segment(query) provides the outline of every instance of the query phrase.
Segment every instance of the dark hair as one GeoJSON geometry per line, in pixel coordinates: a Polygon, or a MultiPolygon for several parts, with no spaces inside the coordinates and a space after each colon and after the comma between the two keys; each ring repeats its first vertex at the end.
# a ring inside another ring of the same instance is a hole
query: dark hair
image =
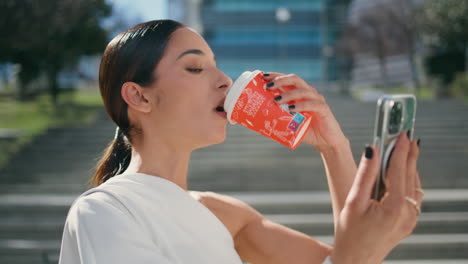
{"type": "Polygon", "coordinates": [[[150,85],[154,81],[156,77],[154,72],[165,51],[168,42],[172,33],[185,25],[172,20],[156,20],[139,24],[117,35],[107,46],[102,57],[99,72],[99,86],[105,109],[110,117],[118,127],[118,131],[114,139],[107,148],[103,156],[97,165],[96,171],[90,182],[90,186],[96,186],[101,184],[110,178],[126,170],[130,162],[131,156],[131,140],[130,131],[136,129],[130,122],[128,118],[127,105],[121,96],[121,88],[124,83],[129,81],[137,83],[142,86],[150,85]]]}

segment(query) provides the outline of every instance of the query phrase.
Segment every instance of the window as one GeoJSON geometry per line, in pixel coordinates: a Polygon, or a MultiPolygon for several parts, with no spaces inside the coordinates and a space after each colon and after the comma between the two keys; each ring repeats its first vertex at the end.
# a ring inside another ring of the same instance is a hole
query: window
{"type": "Polygon", "coordinates": [[[261,10],[268,11],[275,10],[279,7],[283,7],[288,8],[292,10],[302,10],[306,11],[313,10],[322,10],[323,7],[322,0],[299,0],[295,1],[261,0],[254,0],[256,1],[248,0],[219,0],[213,3],[214,10],[223,11],[257,11],[261,10]]]}

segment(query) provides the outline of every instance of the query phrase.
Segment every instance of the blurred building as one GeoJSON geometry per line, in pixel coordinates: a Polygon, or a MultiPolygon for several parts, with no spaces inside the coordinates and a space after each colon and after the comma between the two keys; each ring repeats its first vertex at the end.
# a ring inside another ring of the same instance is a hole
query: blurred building
{"type": "Polygon", "coordinates": [[[168,10],[168,18],[184,23],[188,25],[196,30],[201,33],[203,33],[203,27],[200,15],[200,8],[203,0],[167,0],[168,10]]]}
{"type": "Polygon", "coordinates": [[[199,2],[199,14],[204,36],[216,55],[218,66],[230,76],[234,78],[244,71],[258,69],[266,71],[272,71],[297,74],[305,79],[316,83],[334,80],[337,76],[333,48],[342,23],[346,20],[347,15],[345,5],[340,5],[336,2],[348,2],[335,0],[236,0],[178,0],[169,2],[169,14],[173,14],[171,18],[183,17],[197,12],[183,9],[194,8],[193,2],[199,2]]]}

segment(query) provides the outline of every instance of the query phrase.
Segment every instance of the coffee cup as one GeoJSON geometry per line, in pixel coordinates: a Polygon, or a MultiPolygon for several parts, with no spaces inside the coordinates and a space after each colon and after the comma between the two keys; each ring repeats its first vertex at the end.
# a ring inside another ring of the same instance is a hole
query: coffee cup
{"type": "MultiPolygon", "coordinates": [[[[240,124],[264,136],[274,140],[286,146],[291,149],[295,149],[301,142],[310,127],[313,117],[312,112],[290,112],[287,104],[278,105],[273,99],[285,92],[296,88],[292,86],[286,86],[273,90],[266,89],[267,82],[263,77],[263,72],[258,70],[254,71],[246,71],[240,75],[229,89],[227,95],[224,105],[228,120],[232,124],[240,124]]],[[[288,104],[293,104],[297,101],[292,101],[288,104]]]]}

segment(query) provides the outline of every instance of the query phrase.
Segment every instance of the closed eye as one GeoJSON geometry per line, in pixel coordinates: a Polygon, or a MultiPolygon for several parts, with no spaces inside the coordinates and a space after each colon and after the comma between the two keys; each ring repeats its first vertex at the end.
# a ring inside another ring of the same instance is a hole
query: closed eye
{"type": "Polygon", "coordinates": [[[187,71],[193,73],[201,73],[203,70],[204,69],[198,68],[186,68],[187,71]]]}

